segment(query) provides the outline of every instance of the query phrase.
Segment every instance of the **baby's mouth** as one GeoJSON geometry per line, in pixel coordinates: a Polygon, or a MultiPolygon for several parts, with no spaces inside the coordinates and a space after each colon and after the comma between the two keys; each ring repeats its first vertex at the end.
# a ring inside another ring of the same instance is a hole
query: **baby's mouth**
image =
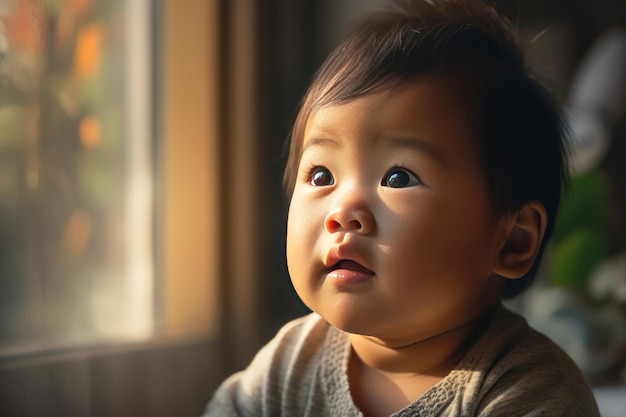
{"type": "Polygon", "coordinates": [[[354,261],[350,260],[342,260],[334,264],[330,269],[330,271],[344,270],[363,273],[370,274],[374,275],[374,272],[354,261]]]}
{"type": "Polygon", "coordinates": [[[357,262],[348,259],[344,259],[335,263],[328,271],[326,278],[341,291],[351,291],[360,288],[370,282],[375,277],[375,273],[357,262]]]}

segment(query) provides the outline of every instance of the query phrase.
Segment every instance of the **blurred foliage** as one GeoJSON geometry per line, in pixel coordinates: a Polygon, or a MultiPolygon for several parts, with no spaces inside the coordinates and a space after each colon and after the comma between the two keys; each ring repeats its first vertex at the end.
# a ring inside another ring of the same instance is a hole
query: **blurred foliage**
{"type": "Polygon", "coordinates": [[[0,349],[7,340],[25,342],[30,337],[45,337],[87,328],[90,315],[84,302],[86,291],[98,285],[92,281],[105,276],[114,277],[123,259],[118,243],[124,204],[125,157],[124,142],[124,70],[124,16],[120,1],[70,0],[13,0],[0,3],[0,349]]]}
{"type": "Polygon", "coordinates": [[[552,255],[550,267],[550,280],[555,285],[569,288],[583,292],[588,289],[588,281],[592,271],[607,256],[607,238],[606,227],[607,201],[605,180],[601,171],[597,169],[581,176],[573,176],[561,203],[553,237],[551,242],[552,248],[552,255]]]}

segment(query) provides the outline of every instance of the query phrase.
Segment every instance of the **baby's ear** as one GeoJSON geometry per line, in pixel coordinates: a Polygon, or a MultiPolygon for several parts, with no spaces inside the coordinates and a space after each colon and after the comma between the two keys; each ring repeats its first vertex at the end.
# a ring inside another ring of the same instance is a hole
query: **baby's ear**
{"type": "Polygon", "coordinates": [[[520,278],[526,274],[532,266],[536,258],[542,243],[546,228],[547,222],[547,213],[545,207],[540,203],[536,201],[532,201],[523,205],[521,209],[506,219],[506,237],[498,256],[493,272],[505,278],[514,279],[520,278]]]}

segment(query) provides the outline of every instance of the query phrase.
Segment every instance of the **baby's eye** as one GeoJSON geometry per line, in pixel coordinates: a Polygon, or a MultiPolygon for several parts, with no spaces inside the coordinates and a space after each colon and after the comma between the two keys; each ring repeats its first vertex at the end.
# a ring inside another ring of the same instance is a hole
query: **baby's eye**
{"type": "Polygon", "coordinates": [[[393,168],[382,178],[381,185],[384,186],[394,188],[399,188],[410,187],[415,186],[421,184],[420,180],[416,175],[409,171],[403,168],[393,168]]]}
{"type": "Polygon", "coordinates": [[[314,186],[328,186],[334,184],[334,179],[331,172],[327,168],[319,166],[316,166],[311,169],[309,176],[310,180],[310,184],[314,186]]]}

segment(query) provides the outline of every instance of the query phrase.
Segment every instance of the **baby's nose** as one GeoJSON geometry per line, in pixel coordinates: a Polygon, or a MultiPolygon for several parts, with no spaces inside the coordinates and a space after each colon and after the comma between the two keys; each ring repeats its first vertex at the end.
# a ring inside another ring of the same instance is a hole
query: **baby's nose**
{"type": "Polygon", "coordinates": [[[325,222],[325,228],[329,233],[342,232],[353,232],[363,234],[369,234],[374,230],[375,226],[374,216],[370,210],[364,207],[337,207],[330,212],[326,217],[325,222]]]}

